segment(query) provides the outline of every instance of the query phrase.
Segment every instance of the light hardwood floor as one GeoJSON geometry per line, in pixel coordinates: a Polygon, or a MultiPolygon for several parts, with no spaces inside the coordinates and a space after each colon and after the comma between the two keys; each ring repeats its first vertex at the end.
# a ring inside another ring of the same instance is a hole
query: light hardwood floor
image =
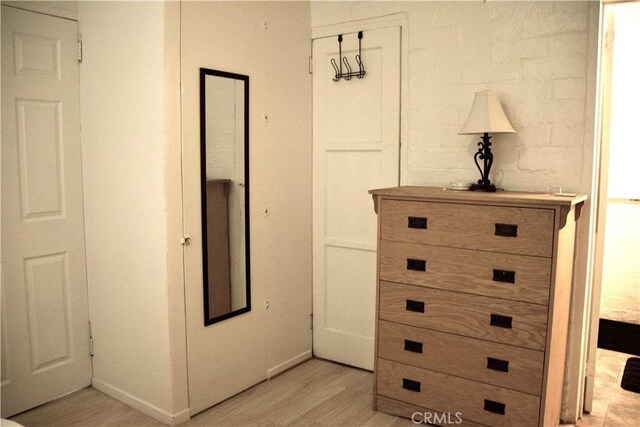
{"type": "MultiPolygon", "coordinates": [[[[372,373],[317,359],[312,359],[273,379],[262,383],[194,417],[183,425],[187,427],[236,426],[408,426],[414,425],[411,421],[372,411],[372,373]]],[[[91,388],[88,388],[11,418],[27,427],[38,426],[54,427],[81,426],[101,427],[124,426],[148,427],[164,425],[157,421],[91,388]]]]}
{"type": "MultiPolygon", "coordinates": [[[[196,416],[183,425],[187,427],[242,426],[413,426],[411,421],[372,411],[372,373],[321,360],[313,359],[302,364],[269,381],[264,382],[196,416]]],[[[159,427],[163,424],[91,388],[87,388],[12,418],[26,427],[38,426],[49,427],[85,426],[89,427],[159,427]]],[[[599,349],[597,356],[596,387],[594,411],[577,424],[581,427],[597,427],[636,426],[640,415],[640,395],[620,389],[620,372],[628,355],[599,349]]]]}
{"type": "Polygon", "coordinates": [[[620,386],[622,376],[627,359],[635,356],[603,349],[597,349],[596,371],[592,412],[577,423],[577,427],[622,427],[626,426],[635,427],[640,424],[640,394],[624,390],[620,386]]]}

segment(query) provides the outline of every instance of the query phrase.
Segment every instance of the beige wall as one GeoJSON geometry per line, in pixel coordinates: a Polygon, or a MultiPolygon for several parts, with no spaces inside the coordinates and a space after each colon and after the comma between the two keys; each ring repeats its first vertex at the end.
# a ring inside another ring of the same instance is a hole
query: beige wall
{"type": "Polygon", "coordinates": [[[177,375],[172,365],[180,354],[170,348],[170,324],[168,291],[167,188],[165,158],[164,64],[165,4],[158,2],[80,2],[79,16],[84,46],[84,59],[81,65],[81,106],[87,262],[90,316],[94,340],[93,383],[95,387],[165,422],[172,422],[175,414],[187,404],[185,395],[180,406],[174,403],[174,379],[177,375]]]}
{"type": "Polygon", "coordinates": [[[628,201],[610,199],[607,205],[602,286],[602,296],[600,308],[600,318],[640,324],[640,265],[637,260],[640,252],[640,225],[637,220],[640,216],[640,203],[628,201]]]}
{"type": "MultiPolygon", "coordinates": [[[[310,50],[310,11],[308,2],[187,2],[182,4],[182,27],[183,143],[186,150],[199,150],[199,90],[198,73],[200,67],[250,75],[250,124],[249,135],[250,169],[250,225],[252,310],[263,310],[264,300],[270,300],[264,318],[266,323],[255,327],[264,329],[267,346],[264,350],[268,376],[311,354],[310,312],[311,307],[311,77],[308,73],[308,58],[310,50]]],[[[200,206],[185,206],[185,223],[196,223],[200,206]]],[[[187,230],[196,236],[200,230],[187,230]]]]}

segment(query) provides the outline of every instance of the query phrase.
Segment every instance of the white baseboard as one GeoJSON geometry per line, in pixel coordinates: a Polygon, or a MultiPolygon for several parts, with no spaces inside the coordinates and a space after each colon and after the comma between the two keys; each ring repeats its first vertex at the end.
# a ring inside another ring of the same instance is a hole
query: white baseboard
{"type": "Polygon", "coordinates": [[[279,374],[307,360],[312,358],[312,351],[308,350],[300,354],[289,360],[274,367],[269,369],[267,373],[267,379],[270,379],[279,374]]]}
{"type": "MultiPolygon", "coordinates": [[[[92,378],[92,386],[96,389],[117,400],[159,421],[172,426],[176,426],[190,420],[190,410],[187,408],[174,414],[171,414],[153,405],[118,388],[104,382],[96,378],[92,378]]],[[[268,370],[267,377],[269,379],[291,368],[312,358],[312,351],[308,350],[268,370]]]]}
{"type": "Polygon", "coordinates": [[[188,421],[191,417],[189,408],[187,408],[173,415],[173,421],[171,424],[172,426],[176,426],[184,423],[188,421]]]}
{"type": "Polygon", "coordinates": [[[159,421],[168,425],[175,426],[184,423],[190,419],[190,410],[187,408],[175,414],[171,414],[143,400],[102,381],[96,378],[92,378],[92,386],[97,390],[145,414],[159,421]]]}

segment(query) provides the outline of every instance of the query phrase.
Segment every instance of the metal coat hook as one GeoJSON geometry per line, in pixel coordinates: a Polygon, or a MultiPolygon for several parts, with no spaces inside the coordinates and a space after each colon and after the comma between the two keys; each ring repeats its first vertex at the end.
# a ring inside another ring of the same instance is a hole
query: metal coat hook
{"type": "Polygon", "coordinates": [[[337,83],[342,78],[347,81],[351,80],[353,76],[361,80],[366,74],[361,58],[361,41],[363,37],[363,31],[358,31],[358,54],[354,57],[358,65],[358,71],[353,71],[349,63],[347,58],[342,56],[342,44],[343,38],[342,34],[338,36],[339,50],[339,57],[338,64],[334,58],[331,59],[331,63],[335,71],[335,76],[332,80],[337,83]],[[343,72],[343,63],[345,68],[346,72],[343,72]]]}

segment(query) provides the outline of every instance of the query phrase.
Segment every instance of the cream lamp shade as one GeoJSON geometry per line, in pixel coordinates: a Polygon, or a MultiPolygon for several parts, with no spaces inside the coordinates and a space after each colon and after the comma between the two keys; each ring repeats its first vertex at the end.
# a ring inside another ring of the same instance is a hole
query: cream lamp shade
{"type": "Polygon", "coordinates": [[[471,111],[466,122],[458,134],[462,135],[469,134],[500,133],[514,133],[516,132],[506,116],[498,97],[494,92],[487,90],[486,91],[476,92],[471,111]]]}

